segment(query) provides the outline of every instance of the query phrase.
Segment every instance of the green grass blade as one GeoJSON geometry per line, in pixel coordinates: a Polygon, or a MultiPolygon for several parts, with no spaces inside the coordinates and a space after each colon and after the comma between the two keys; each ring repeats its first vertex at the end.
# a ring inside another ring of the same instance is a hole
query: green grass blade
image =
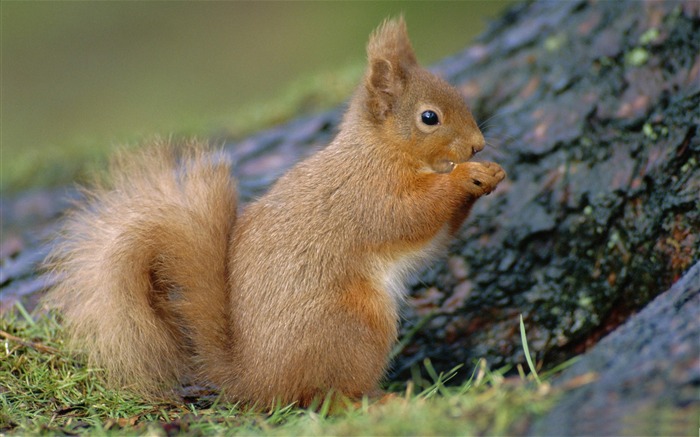
{"type": "Polygon", "coordinates": [[[33,327],[37,326],[36,325],[36,324],[32,317],[20,301],[19,300],[15,302],[15,305],[17,309],[27,322],[27,323],[33,327]]]}
{"type": "Polygon", "coordinates": [[[541,384],[541,382],[534,365],[532,359],[529,349],[527,340],[525,330],[522,314],[520,316],[520,327],[521,339],[526,358],[527,363],[533,376],[538,384],[541,384]]]}
{"type": "Polygon", "coordinates": [[[403,350],[410,342],[415,335],[434,317],[435,313],[430,313],[418,321],[406,334],[392,349],[390,353],[389,360],[391,361],[395,359],[403,350]]]}

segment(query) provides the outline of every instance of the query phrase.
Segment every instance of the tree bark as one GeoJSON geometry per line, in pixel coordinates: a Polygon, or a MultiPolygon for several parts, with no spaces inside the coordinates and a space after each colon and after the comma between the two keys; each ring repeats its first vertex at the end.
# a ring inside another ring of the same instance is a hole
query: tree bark
{"type": "Polygon", "coordinates": [[[622,326],[601,341],[554,381],[554,387],[567,389],[552,410],[534,422],[529,431],[532,435],[694,435],[697,430],[700,413],[698,390],[700,383],[700,263],[696,263],[670,290],[659,296],[622,326]]]}
{"type": "Polygon", "coordinates": [[[415,285],[407,328],[431,313],[433,319],[416,335],[395,364],[394,376],[406,376],[410,366],[429,356],[439,370],[483,357],[493,366],[525,362],[517,328],[520,313],[524,317],[530,348],[549,367],[584,351],[674,283],[699,257],[700,199],[700,67],[699,8],[697,2],[594,2],[570,1],[520,4],[509,11],[473,46],[436,68],[464,91],[478,120],[487,121],[486,137],[491,139],[491,157],[508,171],[508,180],[493,196],[480,200],[446,263],[437,265],[415,285]]]}

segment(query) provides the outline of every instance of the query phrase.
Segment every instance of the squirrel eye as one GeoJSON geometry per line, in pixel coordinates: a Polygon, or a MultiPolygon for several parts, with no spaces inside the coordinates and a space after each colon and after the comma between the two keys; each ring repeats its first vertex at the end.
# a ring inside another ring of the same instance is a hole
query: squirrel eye
{"type": "Polygon", "coordinates": [[[431,126],[437,125],[440,121],[438,116],[434,111],[430,110],[427,110],[421,113],[421,121],[425,124],[431,126]]]}

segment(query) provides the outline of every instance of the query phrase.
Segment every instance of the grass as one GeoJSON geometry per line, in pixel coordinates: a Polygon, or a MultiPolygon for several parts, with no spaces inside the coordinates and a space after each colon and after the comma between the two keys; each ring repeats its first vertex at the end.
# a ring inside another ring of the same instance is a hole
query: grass
{"type": "Polygon", "coordinates": [[[366,399],[330,415],[326,404],[311,410],[283,406],[264,412],[251,412],[238,406],[219,402],[215,397],[189,398],[181,402],[150,402],[127,392],[111,390],[103,385],[99,370],[88,367],[82,358],[66,351],[60,324],[54,314],[30,315],[19,305],[18,310],[5,313],[0,320],[0,354],[0,435],[50,434],[131,435],[215,434],[238,435],[436,435],[515,434],[524,432],[531,420],[549,410],[559,395],[548,383],[551,373],[538,376],[540,382],[536,382],[534,369],[529,376],[519,367],[520,376],[506,376],[509,369],[490,370],[484,360],[478,362],[467,382],[450,386],[449,381],[464,377],[466,369],[459,366],[447,373],[437,373],[428,359],[415,371],[413,379],[407,383],[395,382],[388,388],[392,393],[379,401],[366,399]]]}

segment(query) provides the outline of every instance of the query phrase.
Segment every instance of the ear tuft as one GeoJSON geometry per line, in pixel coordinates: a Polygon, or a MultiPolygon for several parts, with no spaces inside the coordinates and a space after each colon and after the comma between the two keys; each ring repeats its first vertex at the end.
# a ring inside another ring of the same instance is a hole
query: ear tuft
{"type": "Polygon", "coordinates": [[[374,31],[370,38],[367,48],[368,61],[369,65],[366,77],[366,87],[369,94],[368,108],[375,118],[383,120],[392,109],[396,100],[404,88],[408,75],[408,70],[418,64],[408,36],[406,24],[402,16],[398,18],[385,21],[374,31]]]}
{"type": "Polygon", "coordinates": [[[384,21],[371,35],[367,48],[367,52],[370,63],[374,60],[379,59],[386,59],[395,65],[402,65],[406,67],[417,64],[417,60],[409,38],[405,21],[402,16],[398,18],[384,21]]]}

